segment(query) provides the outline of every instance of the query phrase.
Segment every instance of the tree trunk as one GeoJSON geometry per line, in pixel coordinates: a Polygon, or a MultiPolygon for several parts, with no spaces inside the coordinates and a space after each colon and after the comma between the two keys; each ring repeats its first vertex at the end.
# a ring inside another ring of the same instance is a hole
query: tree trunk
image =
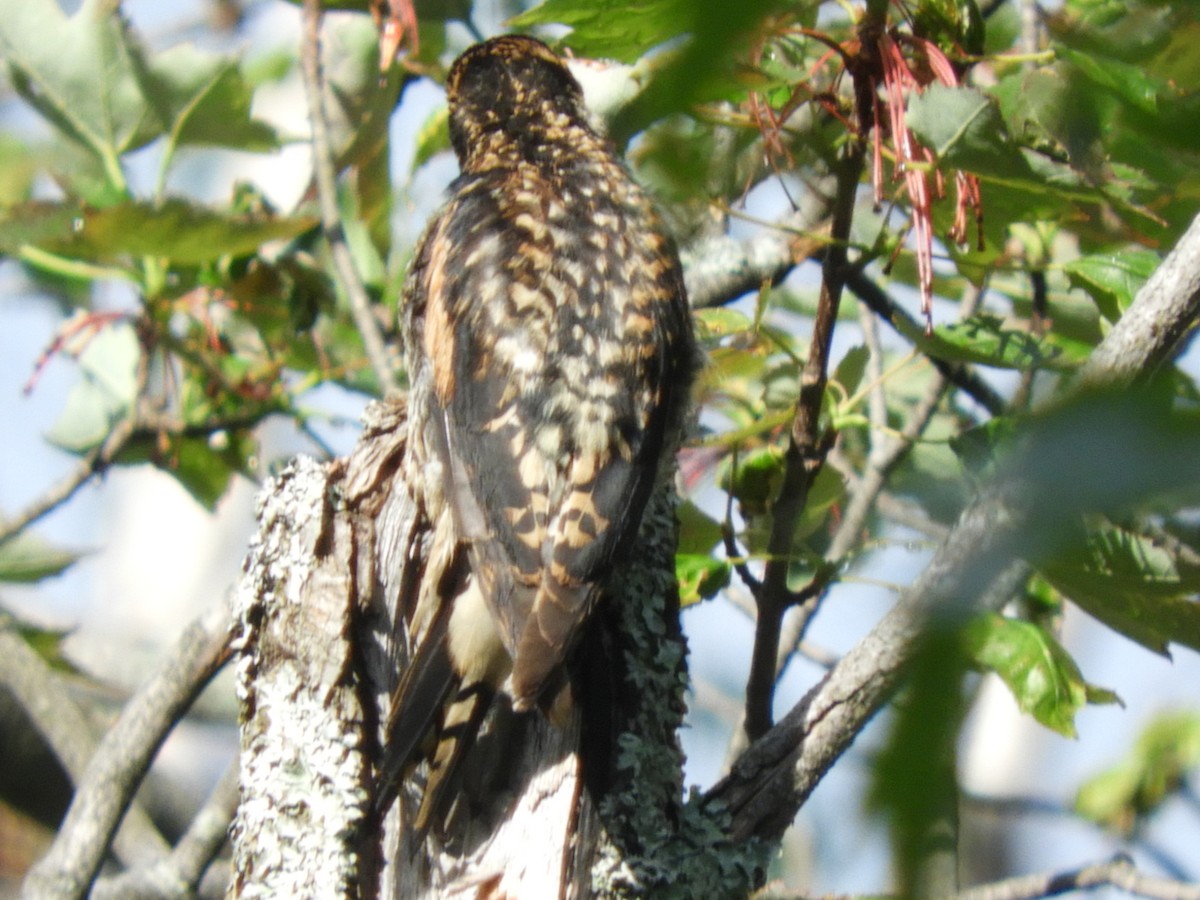
{"type": "Polygon", "coordinates": [[[399,400],[373,404],[366,413],[364,433],[351,457],[323,466],[304,458],[294,462],[262,492],[259,511],[260,532],[252,544],[239,592],[239,693],[242,703],[242,799],[233,831],[237,896],[524,897],[586,897],[623,894],[654,879],[639,861],[646,834],[668,834],[677,820],[682,796],[682,756],[675,738],[683,715],[684,658],[674,574],[674,492],[665,484],[649,505],[635,549],[612,576],[605,598],[577,654],[572,681],[577,701],[566,722],[553,724],[539,713],[515,717],[505,701],[493,704],[462,780],[474,788],[470,803],[461,803],[442,834],[418,835],[409,825],[425,775],[420,769],[404,778],[398,801],[381,816],[374,809],[373,767],[379,759],[391,693],[406,662],[398,609],[406,579],[421,577],[430,535],[403,480],[406,429],[405,404],[399,400]]]}

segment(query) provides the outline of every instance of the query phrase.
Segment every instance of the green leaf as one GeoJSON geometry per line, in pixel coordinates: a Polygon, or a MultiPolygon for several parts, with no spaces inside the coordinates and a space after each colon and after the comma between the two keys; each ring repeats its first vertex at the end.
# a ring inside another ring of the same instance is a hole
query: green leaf
{"type": "Polygon", "coordinates": [[[561,24],[572,28],[568,43],[580,54],[632,63],[649,50],[687,31],[691,21],[689,0],[648,0],[632,5],[624,0],[547,0],[539,5],[509,20],[510,27],[526,29],[536,25],[561,24]]]}
{"type": "Polygon", "coordinates": [[[274,150],[280,143],[273,127],[251,117],[252,94],[235,60],[204,52],[189,44],[183,44],[165,51],[142,63],[138,75],[147,100],[176,145],[200,145],[219,146],[251,151],[274,150]]]}
{"type": "Polygon", "coordinates": [[[5,208],[26,200],[29,196],[37,169],[37,160],[35,154],[21,141],[10,135],[0,135],[0,208],[5,208]]]}
{"type": "Polygon", "coordinates": [[[90,338],[79,359],[82,378],[71,390],[60,416],[46,437],[51,443],[69,452],[84,453],[101,444],[108,436],[115,425],[129,416],[136,397],[136,372],[141,351],[133,328],[127,324],[119,323],[103,328],[90,338]]]}
{"type": "Polygon", "coordinates": [[[766,513],[777,494],[783,478],[783,457],[780,451],[771,446],[750,452],[737,458],[735,468],[731,466],[729,473],[720,480],[720,487],[731,492],[739,503],[741,514],[745,516],[760,515],[766,513]]]}
{"type": "Polygon", "coordinates": [[[681,553],[709,554],[722,539],[722,525],[689,500],[678,506],[677,515],[679,523],[679,533],[676,550],[681,553]]]}
{"type": "MultiPolygon", "coordinates": [[[[212,261],[226,255],[239,256],[250,254],[268,241],[293,237],[313,227],[317,219],[302,216],[280,217],[261,212],[231,216],[181,199],[172,199],[158,205],[137,201],[129,201],[103,209],[79,208],[68,203],[55,207],[40,203],[33,208],[39,223],[38,231],[29,242],[60,255],[102,261],[145,256],[162,257],[180,265],[193,265],[212,261]],[[46,234],[53,228],[57,229],[57,235],[46,234]]],[[[23,207],[17,207],[4,218],[18,230],[23,207]]],[[[5,236],[4,224],[0,222],[0,240],[5,236]]]]}
{"type": "Polygon", "coordinates": [[[1058,351],[1028,332],[1005,327],[1004,322],[1000,317],[988,314],[978,314],[966,320],[936,327],[932,336],[916,335],[919,348],[928,355],[948,361],[974,363],[1002,368],[1024,369],[1051,366],[1061,363],[1058,351]]]}
{"type": "Polygon", "coordinates": [[[919,93],[909,95],[906,123],[921,143],[935,153],[939,163],[951,168],[997,177],[1028,177],[1032,174],[1029,165],[1009,136],[995,100],[978,90],[961,87],[950,87],[935,83],[919,93]]]}
{"type": "Polygon", "coordinates": [[[1138,292],[1161,262],[1159,255],[1153,252],[1144,250],[1129,250],[1112,254],[1088,256],[1066,263],[1063,268],[1072,286],[1082,289],[1093,298],[1104,317],[1114,323],[1128,307],[1138,292]]]}
{"type": "Polygon", "coordinates": [[[1179,711],[1162,714],[1148,725],[1124,759],[1110,769],[1091,778],[1081,786],[1075,797],[1075,809],[1083,817],[1128,835],[1134,832],[1140,824],[1183,786],[1188,776],[1200,763],[1200,714],[1179,711]]]}
{"type": "Polygon", "coordinates": [[[858,345],[849,349],[839,362],[830,380],[839,384],[847,397],[854,395],[862,381],[870,355],[868,349],[862,345],[858,345]]]}
{"type": "Polygon", "coordinates": [[[676,557],[676,576],[679,584],[680,600],[682,606],[687,606],[712,597],[729,584],[732,568],[730,562],[713,558],[709,555],[680,553],[676,557]]]}
{"type": "Polygon", "coordinates": [[[52,544],[30,531],[24,531],[0,543],[0,582],[17,583],[33,583],[59,574],[72,565],[85,554],[80,552],[67,550],[52,544]]]}
{"type": "Polygon", "coordinates": [[[136,52],[124,18],[112,0],[86,0],[74,15],[66,17],[55,0],[1,0],[0,5],[0,50],[16,91],[62,133],[89,149],[102,160],[113,184],[125,183],[116,159],[121,153],[142,145],[163,132],[155,122],[138,83],[136,52]]]}
{"type": "Polygon", "coordinates": [[[724,307],[712,307],[694,311],[693,318],[698,340],[715,342],[730,335],[742,333],[749,330],[752,324],[748,316],[738,311],[724,307]]]}
{"type": "Polygon", "coordinates": [[[1146,113],[1153,114],[1157,112],[1159,95],[1166,92],[1166,85],[1157,78],[1146,73],[1142,67],[1132,65],[1096,52],[1082,53],[1059,45],[1056,49],[1056,56],[1071,63],[1093,83],[1107,90],[1146,113]]]}
{"type": "Polygon", "coordinates": [[[439,153],[450,151],[451,147],[448,128],[449,114],[448,107],[440,106],[433,111],[422,124],[417,133],[414,159],[412,165],[413,172],[439,153]]]}
{"type": "Polygon", "coordinates": [[[957,806],[956,741],[966,708],[962,691],[962,679],[967,668],[957,628],[934,626],[921,635],[907,670],[907,686],[900,699],[884,745],[873,764],[867,801],[870,809],[888,822],[901,897],[914,897],[926,894],[918,882],[921,864],[943,839],[933,825],[953,815],[957,806]]]}
{"type": "Polygon", "coordinates": [[[1021,711],[1030,714],[1041,724],[1067,737],[1076,737],[1075,716],[1089,702],[1119,702],[1111,692],[1089,686],[1084,680],[1076,664],[1067,652],[1048,632],[1033,623],[1006,618],[993,612],[977,617],[966,629],[964,635],[968,652],[976,664],[999,675],[1011,692],[1021,711]]]}
{"type": "Polygon", "coordinates": [[[1167,655],[1169,642],[1176,642],[1200,651],[1200,603],[1192,598],[1200,588],[1200,574],[1182,571],[1170,553],[1145,536],[1114,526],[1105,525],[1091,529],[1067,551],[1058,554],[1042,567],[1043,574],[1057,589],[1094,617],[1154,652],[1167,655]]]}

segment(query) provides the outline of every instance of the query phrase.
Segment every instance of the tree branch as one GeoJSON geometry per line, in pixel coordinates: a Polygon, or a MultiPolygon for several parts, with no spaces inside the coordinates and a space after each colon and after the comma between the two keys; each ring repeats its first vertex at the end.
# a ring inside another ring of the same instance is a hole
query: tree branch
{"type": "Polygon", "coordinates": [[[352,316],[362,339],[368,361],[382,394],[395,389],[397,385],[379,325],[373,314],[371,301],[355,267],[341,219],[337,195],[336,172],[330,140],[328,118],[325,107],[325,86],[320,54],[320,31],[322,19],[322,0],[303,0],[303,31],[301,51],[301,66],[312,127],[313,166],[321,214],[322,228],[329,246],[334,266],[348,299],[352,316]]]}
{"type": "Polygon", "coordinates": [[[760,290],[763,284],[778,284],[815,249],[816,242],[806,235],[819,229],[831,212],[835,183],[831,177],[815,183],[805,195],[797,211],[771,227],[766,227],[748,239],[738,240],[723,234],[705,239],[696,245],[681,249],[687,293],[692,307],[696,309],[722,305],[748,293],[760,290]]]}
{"type": "Polygon", "coordinates": [[[1200,886],[1144,874],[1138,871],[1128,857],[1119,856],[1107,862],[1083,867],[1072,871],[1021,876],[971,888],[957,893],[951,900],[1028,900],[1059,895],[1071,891],[1092,889],[1104,886],[1113,886],[1138,896],[1163,900],[1200,900],[1200,886]]]}
{"type": "Polygon", "coordinates": [[[165,900],[172,897],[182,900],[196,896],[201,879],[226,841],[229,827],[238,803],[238,763],[236,759],[226,770],[201,809],[197,812],[187,830],[167,857],[145,868],[131,870],[119,876],[99,880],[90,895],[92,900],[165,900]]]}
{"type": "MultiPolygon", "coordinates": [[[[67,772],[74,784],[79,785],[84,778],[89,759],[93,756],[97,741],[91,724],[59,677],[16,631],[12,618],[0,612],[0,683],[6,686],[29,716],[67,772]]],[[[114,840],[114,849],[119,859],[127,866],[144,865],[165,856],[170,849],[142,807],[133,804],[114,840]]]]}
{"type": "Polygon", "coordinates": [[[24,529],[47,515],[69,500],[94,476],[104,469],[126,444],[134,432],[135,417],[132,413],[117,423],[102,443],[87,454],[69,474],[13,518],[0,524],[0,543],[5,542],[24,529]]]}
{"type": "MultiPolygon", "coordinates": [[[[775,838],[780,835],[814,787],[896,688],[923,624],[933,615],[960,615],[1001,606],[1028,572],[1021,555],[1030,550],[1021,540],[1037,508],[1037,487],[1016,475],[977,494],[926,568],[877,626],[777,725],[738,759],[729,775],[708,793],[708,799],[719,801],[733,814],[730,837],[738,841],[753,835],[775,838]]],[[[1098,347],[1079,384],[1133,380],[1155,370],[1171,356],[1200,313],[1196,279],[1185,277],[1189,261],[1200,260],[1200,217],[1163,264],[1168,275],[1152,278],[1140,291],[1124,317],[1098,347]]]]}
{"type": "Polygon", "coordinates": [[[126,705],[116,722],[102,739],[83,776],[77,792],[49,852],[28,874],[22,889],[22,898],[49,900],[86,897],[122,816],[162,741],[227,657],[232,620],[227,600],[221,600],[188,627],[157,672],[126,705]]]}
{"type": "Polygon", "coordinates": [[[753,649],[746,690],[745,733],[752,741],[770,729],[782,617],[795,600],[787,585],[796,527],[805,507],[810,486],[821,469],[833,435],[821,435],[819,423],[827,377],[831,341],[848,270],[847,251],[859,182],[865,166],[865,143],[860,139],[850,140],[835,172],[836,194],[833,205],[830,242],[825,251],[820,298],[785,457],[782,484],[772,508],[772,521],[762,586],[755,596],[758,608],[753,649]]]}

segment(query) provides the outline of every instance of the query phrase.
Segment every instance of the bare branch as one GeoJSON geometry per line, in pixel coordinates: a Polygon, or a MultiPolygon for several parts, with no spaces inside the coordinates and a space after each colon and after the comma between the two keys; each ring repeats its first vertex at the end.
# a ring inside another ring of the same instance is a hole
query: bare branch
{"type": "Polygon", "coordinates": [[[1118,856],[1112,860],[1067,872],[1045,873],[1017,877],[976,887],[959,892],[951,900],[1034,900],[1078,890],[1087,890],[1105,886],[1113,886],[1138,896],[1163,900],[1200,900],[1200,885],[1191,884],[1147,875],[1138,871],[1128,857],[1118,856]]]}
{"type": "MultiPolygon", "coordinates": [[[[965,510],[927,568],[903,594],[896,605],[783,720],[741,756],[730,775],[708,793],[733,812],[732,838],[739,840],[751,835],[775,837],[781,833],[810,792],[897,686],[902,669],[925,621],[932,615],[958,615],[1001,606],[1029,572],[1021,558],[1021,538],[1036,506],[1034,492],[1016,477],[980,493],[965,510]]],[[[1097,348],[1079,383],[1132,380],[1148,373],[1167,360],[1200,314],[1200,267],[1190,280],[1180,268],[1193,259],[1200,263],[1200,218],[1164,263],[1169,276],[1153,277],[1138,294],[1125,316],[1097,348]]]]}
{"type": "Polygon", "coordinates": [[[53,486],[15,517],[0,524],[0,544],[9,539],[71,499],[91,478],[103,470],[124,446],[134,432],[134,416],[130,415],[118,423],[100,445],[89,452],[71,472],[57,484],[53,486]]]}
{"type": "MultiPolygon", "coordinates": [[[[58,675],[50,667],[19,635],[10,616],[0,613],[0,683],[6,686],[28,714],[75,784],[80,784],[98,741],[90,722],[58,675]]],[[[127,866],[144,865],[168,854],[169,846],[156,829],[145,810],[136,804],[131,807],[114,841],[114,849],[119,859],[127,866]]]]}
{"type": "MultiPolygon", "coordinates": [[[[1108,886],[1117,887],[1131,894],[1156,900],[1199,900],[1200,886],[1184,882],[1150,876],[1138,871],[1127,857],[1119,856],[1109,861],[1063,872],[1054,872],[1015,877],[975,887],[946,896],[943,900],[1036,900],[1075,891],[1088,890],[1108,886]]],[[[755,895],[755,900],[808,900],[812,895],[803,891],[794,891],[768,886],[755,895]]]]}
{"type": "Polygon", "coordinates": [[[23,886],[21,897],[40,900],[84,897],[89,890],[118,825],[162,741],[227,657],[232,620],[228,603],[224,598],[187,627],[166,661],[127,704],[111,729],[106,733],[91,760],[55,840],[46,856],[31,870],[23,886]]]}
{"type": "Polygon", "coordinates": [[[689,300],[694,309],[722,305],[750,292],[759,290],[763,284],[777,284],[823,243],[806,236],[820,228],[823,221],[829,216],[833,201],[834,180],[825,179],[813,185],[806,194],[798,210],[772,227],[765,227],[753,237],[740,241],[725,235],[711,237],[681,251],[689,300]]]}
{"type": "Polygon", "coordinates": [[[827,376],[831,341],[847,273],[847,250],[859,182],[864,168],[865,146],[861,140],[850,141],[835,174],[837,187],[833,206],[830,243],[825,252],[820,298],[806,363],[801,375],[800,392],[786,450],[782,485],[772,508],[772,523],[767,545],[768,556],[761,589],[756,596],[758,610],[750,670],[747,682],[744,730],[752,741],[770,729],[782,616],[796,600],[788,589],[787,579],[796,527],[806,505],[809,487],[819,472],[834,435],[821,435],[819,422],[827,376]]]}
{"type": "Polygon", "coordinates": [[[1198,215],[1172,251],[1138,293],[1136,299],[1084,365],[1082,376],[1087,381],[1126,381],[1151,374],[1178,352],[1189,335],[1194,334],[1200,311],[1200,215],[1198,215]]]}
{"type": "Polygon", "coordinates": [[[321,213],[322,226],[338,276],[348,298],[353,319],[362,339],[367,358],[382,394],[395,389],[397,385],[379,325],[372,312],[371,301],[355,267],[342,224],[337,197],[336,172],[330,140],[329,120],[325,107],[324,77],[320,57],[320,31],[322,19],[322,0],[304,0],[301,64],[312,129],[313,165],[321,213]]]}
{"type": "Polygon", "coordinates": [[[159,900],[195,897],[202,878],[226,840],[229,827],[238,803],[238,764],[236,759],[227,769],[169,856],[148,867],[127,872],[119,876],[100,880],[91,893],[92,900],[136,900],[140,898],[159,900]]]}

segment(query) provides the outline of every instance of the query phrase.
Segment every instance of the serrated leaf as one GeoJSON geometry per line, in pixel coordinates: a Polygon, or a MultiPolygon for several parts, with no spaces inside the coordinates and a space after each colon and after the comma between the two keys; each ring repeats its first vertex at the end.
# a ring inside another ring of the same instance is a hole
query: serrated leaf
{"type": "MultiPolygon", "coordinates": [[[[226,214],[180,199],[172,199],[157,205],[146,202],[129,201],[103,209],[82,208],[71,204],[37,204],[34,210],[40,223],[38,231],[26,242],[65,256],[104,261],[143,256],[161,257],[182,265],[194,265],[212,261],[226,255],[239,256],[250,254],[268,241],[293,237],[314,226],[317,219],[302,216],[280,217],[261,212],[237,215],[226,214]]],[[[11,210],[0,225],[0,238],[6,242],[21,237],[19,220],[24,208],[11,210]],[[18,234],[5,235],[7,222],[18,234]]]]}
{"type": "Polygon", "coordinates": [[[86,0],[74,15],[66,16],[55,0],[3,0],[0,4],[0,51],[13,83],[22,96],[61,132],[93,151],[111,167],[119,154],[142,145],[161,133],[138,84],[134,47],[124,18],[112,0],[86,0]]]}
{"type": "Polygon", "coordinates": [[[679,584],[680,600],[682,606],[687,606],[712,597],[729,583],[732,570],[731,564],[724,560],[716,559],[708,555],[680,553],[676,557],[676,576],[679,584]]]}
{"type": "Polygon", "coordinates": [[[581,54],[627,62],[632,62],[649,50],[688,30],[691,19],[688,9],[690,0],[646,0],[635,5],[619,0],[547,0],[539,5],[511,19],[508,25],[521,29],[547,24],[559,24],[571,27],[569,44],[581,54]]]}
{"type": "Polygon", "coordinates": [[[1150,251],[1140,250],[1131,250],[1118,253],[1083,257],[1064,264],[1063,268],[1072,286],[1084,290],[1093,298],[1104,317],[1114,323],[1128,307],[1133,299],[1161,262],[1159,255],[1150,251]]]}
{"type": "Polygon", "coordinates": [[[141,64],[137,73],[147,101],[155,111],[164,130],[177,145],[210,145],[260,152],[276,148],[279,142],[273,127],[251,116],[252,93],[235,60],[204,52],[189,44],[182,44],[146,59],[141,64]]]}
{"type": "Polygon", "coordinates": [[[931,336],[918,335],[916,339],[921,350],[931,356],[948,361],[976,363],[1001,368],[1026,369],[1034,367],[1053,367],[1062,363],[1058,350],[1026,331],[1007,328],[999,317],[987,314],[979,314],[963,321],[937,326],[931,336]]]}
{"type": "Polygon", "coordinates": [[[1105,624],[1155,652],[1166,655],[1171,641],[1200,650],[1200,603],[1192,598],[1200,588],[1197,575],[1182,576],[1169,553],[1146,537],[1110,525],[1092,529],[1081,544],[1072,548],[1071,552],[1061,553],[1043,567],[1043,573],[1052,584],[1077,605],[1105,624]]]}
{"type": "Polygon", "coordinates": [[[50,543],[33,532],[24,531],[0,543],[0,582],[17,583],[32,583],[60,574],[83,556],[82,552],[69,550],[50,543]]]}
{"type": "Polygon", "coordinates": [[[1162,714],[1146,727],[1124,759],[1111,768],[1091,778],[1081,786],[1075,797],[1074,808],[1083,817],[1126,834],[1132,833],[1143,819],[1152,814],[1183,785],[1190,772],[1200,765],[1200,714],[1182,711],[1162,714]]]}
{"type": "Polygon", "coordinates": [[[1113,702],[1117,699],[1111,691],[1089,688],[1073,659],[1049,633],[1035,624],[988,613],[977,618],[965,630],[964,637],[969,654],[975,663],[999,675],[1011,692],[1020,709],[1045,726],[1067,737],[1076,737],[1075,716],[1089,701],[1113,702]]]}
{"type": "Polygon", "coordinates": [[[978,90],[962,87],[950,87],[934,83],[920,93],[909,95],[906,122],[921,144],[934,152],[939,162],[951,168],[998,177],[1028,177],[1031,173],[1027,162],[1009,137],[998,107],[992,98],[978,90]]]}
{"type": "Polygon", "coordinates": [[[854,395],[863,379],[870,353],[864,345],[858,345],[849,349],[838,364],[835,370],[831,380],[841,385],[846,396],[854,395]]]}
{"type": "Polygon", "coordinates": [[[750,318],[738,311],[724,307],[698,309],[692,313],[698,339],[705,341],[715,341],[733,334],[738,334],[749,330],[752,324],[750,318]]]}
{"type": "Polygon", "coordinates": [[[722,525],[689,500],[679,506],[676,513],[679,524],[679,533],[676,550],[680,553],[709,554],[722,538],[722,525]]]}
{"type": "Polygon", "coordinates": [[[128,417],[136,396],[136,372],[141,351],[133,328],[120,322],[99,330],[88,342],[79,359],[82,378],[70,391],[62,412],[46,437],[51,443],[69,452],[84,453],[102,444],[117,423],[128,417]]]}

